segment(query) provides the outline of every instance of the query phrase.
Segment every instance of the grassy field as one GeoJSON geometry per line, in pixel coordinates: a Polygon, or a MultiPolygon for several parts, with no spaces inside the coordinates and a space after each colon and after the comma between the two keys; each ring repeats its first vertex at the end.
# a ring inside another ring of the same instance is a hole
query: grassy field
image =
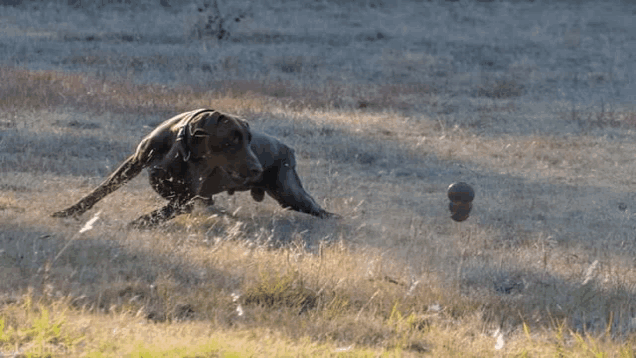
{"type": "Polygon", "coordinates": [[[440,2],[362,0],[338,1],[151,1],[0,1],[0,356],[405,356],[632,357],[636,348],[636,161],[636,121],[634,69],[636,50],[635,6],[627,2],[468,1],[440,2]],[[345,217],[340,220],[322,220],[282,209],[270,198],[256,204],[247,193],[217,196],[215,207],[200,207],[153,230],[128,230],[126,223],[165,204],[149,187],[145,173],[102,201],[80,219],[51,219],[50,213],[69,206],[101,182],[157,124],[178,113],[205,106],[245,117],[254,129],[270,133],[296,149],[302,183],[322,206],[345,217]],[[450,220],[445,190],[455,180],[472,183],[477,193],[470,219],[460,224],[450,220]]]}

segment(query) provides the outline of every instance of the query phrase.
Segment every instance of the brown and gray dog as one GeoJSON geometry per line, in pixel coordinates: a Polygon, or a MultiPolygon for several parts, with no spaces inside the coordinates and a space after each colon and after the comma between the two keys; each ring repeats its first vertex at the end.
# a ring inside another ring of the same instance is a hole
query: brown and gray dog
{"type": "Polygon", "coordinates": [[[189,212],[192,207],[192,200],[196,198],[202,199],[209,204],[213,204],[212,196],[225,191],[232,195],[235,191],[251,191],[252,198],[259,202],[263,200],[265,192],[284,207],[323,218],[338,216],[322,209],[304,189],[297,173],[294,151],[277,139],[262,133],[251,132],[247,121],[209,109],[200,109],[180,114],[164,122],[143,139],[133,154],[100,185],[74,205],[64,210],[53,213],[52,217],[65,217],[81,215],[104,197],[116,190],[136,176],[145,168],[149,169],[150,184],[155,191],[170,202],[166,206],[132,221],[130,226],[139,227],[151,226],[170,219],[179,214],[189,212]]]}

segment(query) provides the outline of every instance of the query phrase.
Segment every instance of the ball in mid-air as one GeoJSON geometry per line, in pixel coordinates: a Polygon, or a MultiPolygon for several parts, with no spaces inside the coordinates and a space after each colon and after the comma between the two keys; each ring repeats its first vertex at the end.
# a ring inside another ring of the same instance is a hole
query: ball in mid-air
{"type": "Polygon", "coordinates": [[[449,205],[449,209],[451,212],[451,218],[456,221],[460,222],[466,220],[469,216],[470,211],[472,207],[472,202],[475,196],[474,189],[468,184],[464,182],[458,182],[450,185],[447,191],[448,197],[450,201],[449,205]]]}

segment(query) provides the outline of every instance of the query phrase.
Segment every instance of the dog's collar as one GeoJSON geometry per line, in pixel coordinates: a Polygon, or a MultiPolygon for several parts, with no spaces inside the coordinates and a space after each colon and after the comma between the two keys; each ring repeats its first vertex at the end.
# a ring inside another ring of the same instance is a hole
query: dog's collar
{"type": "Polygon", "coordinates": [[[190,159],[191,153],[187,146],[187,133],[186,128],[189,124],[189,122],[183,126],[182,125],[177,134],[176,141],[177,142],[181,141],[183,143],[181,143],[184,149],[183,153],[181,153],[183,161],[186,162],[190,159]]]}

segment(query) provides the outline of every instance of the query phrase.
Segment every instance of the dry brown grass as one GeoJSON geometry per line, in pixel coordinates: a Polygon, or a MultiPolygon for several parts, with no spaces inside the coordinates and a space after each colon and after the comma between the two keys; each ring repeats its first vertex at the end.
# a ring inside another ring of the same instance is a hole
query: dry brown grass
{"type": "MultiPolygon", "coordinates": [[[[419,116],[407,116],[394,111],[369,112],[365,109],[285,105],[285,100],[255,92],[204,92],[100,80],[84,75],[2,68],[11,90],[3,90],[3,138],[0,216],[2,223],[0,262],[5,303],[2,316],[11,337],[2,349],[18,346],[21,351],[120,353],[141,350],[138,337],[113,347],[106,323],[87,331],[64,320],[66,344],[56,339],[19,335],[26,329],[16,315],[36,315],[42,310],[20,309],[27,298],[53,311],[61,301],[63,315],[92,322],[101,315],[136,326],[139,318],[162,323],[161,335],[186,326],[184,336],[199,340],[202,325],[237,335],[275,334],[291,342],[323,342],[333,347],[371,347],[398,354],[492,354],[496,341],[491,335],[499,327],[508,341],[503,352],[541,354],[563,350],[574,352],[627,352],[630,346],[634,247],[629,241],[631,200],[622,194],[631,185],[630,144],[592,137],[554,138],[536,136],[487,138],[419,116]],[[248,116],[256,127],[277,135],[297,148],[300,156],[300,172],[309,190],[329,209],[347,217],[341,221],[323,221],[284,211],[270,200],[258,205],[242,194],[220,197],[217,205],[232,214],[203,209],[178,218],[154,231],[125,230],[128,220],[162,204],[141,178],[102,201],[94,211],[102,212],[92,230],[78,234],[83,222],[50,219],[49,213],[73,202],[105,176],[135,145],[139,138],[169,113],[207,105],[248,116]],[[472,218],[463,225],[449,222],[443,190],[450,181],[468,177],[479,192],[472,218]],[[75,343],[80,338],[103,345],[75,343]]],[[[318,352],[301,344],[304,354],[318,352]]]]}

